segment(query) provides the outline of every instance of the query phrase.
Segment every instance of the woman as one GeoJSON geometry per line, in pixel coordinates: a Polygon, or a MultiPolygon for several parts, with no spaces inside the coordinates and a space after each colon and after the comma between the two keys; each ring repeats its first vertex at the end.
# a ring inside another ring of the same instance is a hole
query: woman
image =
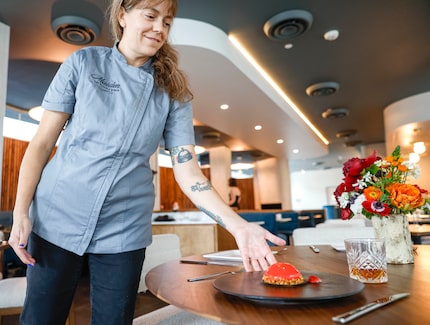
{"type": "Polygon", "coordinates": [[[230,178],[229,181],[229,206],[236,209],[240,209],[240,205],[239,204],[241,196],[241,192],[237,185],[236,179],[230,178]]]}
{"type": "Polygon", "coordinates": [[[91,291],[92,324],[131,324],[138,284],[146,247],[151,243],[151,222],[154,194],[149,158],[156,150],[162,138],[170,152],[175,177],[181,188],[197,206],[233,234],[241,251],[246,271],[265,269],[276,261],[265,240],[284,246],[284,241],[258,226],[246,222],[231,210],[216,193],[199,169],[194,151],[194,141],[190,92],[183,74],[178,70],[176,54],[166,41],[176,10],[176,0],[113,0],[110,9],[110,23],[117,42],[113,48],[99,47],[88,47],[73,53],[62,65],[53,80],[42,103],[45,111],[34,139],[30,143],[22,162],[14,211],[14,222],[9,242],[21,260],[29,266],[27,271],[28,289],[21,320],[22,324],[61,324],[65,322],[84,262],[84,258],[88,259],[91,291]],[[61,132],[62,134],[55,156],[47,162],[61,132]],[[207,183],[203,190],[193,190],[198,183],[207,183]]]}

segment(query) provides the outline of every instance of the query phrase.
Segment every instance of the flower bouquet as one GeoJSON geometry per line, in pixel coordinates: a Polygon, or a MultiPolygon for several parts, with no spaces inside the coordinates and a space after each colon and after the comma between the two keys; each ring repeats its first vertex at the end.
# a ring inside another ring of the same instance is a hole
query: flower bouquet
{"type": "Polygon", "coordinates": [[[418,165],[405,160],[401,157],[399,145],[397,146],[391,155],[384,159],[376,156],[376,152],[364,159],[352,158],[345,163],[343,169],[344,178],[342,183],[338,185],[334,193],[337,202],[341,210],[341,218],[347,220],[357,215],[362,215],[371,220],[377,238],[385,238],[386,246],[387,262],[393,264],[406,264],[414,262],[413,250],[407,215],[419,209],[426,213],[430,212],[430,200],[428,191],[414,184],[407,183],[411,177],[418,178],[420,173],[418,165]]]}
{"type": "Polygon", "coordinates": [[[338,185],[334,193],[335,198],[341,210],[341,219],[350,219],[355,215],[361,214],[370,219],[374,216],[384,217],[395,214],[408,214],[413,212],[418,209],[426,211],[430,211],[430,200],[427,190],[423,189],[416,185],[406,183],[411,177],[418,178],[420,173],[419,165],[403,160],[400,153],[400,146],[397,146],[391,155],[384,159],[376,156],[376,152],[366,158],[352,158],[345,162],[343,169],[344,178],[342,183],[338,185]]]}

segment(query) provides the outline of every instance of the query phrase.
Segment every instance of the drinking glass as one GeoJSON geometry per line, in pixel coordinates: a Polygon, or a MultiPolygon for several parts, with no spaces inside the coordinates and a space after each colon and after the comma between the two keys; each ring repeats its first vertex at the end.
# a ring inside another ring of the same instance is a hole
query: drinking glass
{"type": "Polygon", "coordinates": [[[361,238],[357,239],[345,239],[346,252],[350,277],[364,283],[384,283],[388,281],[387,266],[386,255],[385,240],[383,239],[369,238],[361,238]]]}

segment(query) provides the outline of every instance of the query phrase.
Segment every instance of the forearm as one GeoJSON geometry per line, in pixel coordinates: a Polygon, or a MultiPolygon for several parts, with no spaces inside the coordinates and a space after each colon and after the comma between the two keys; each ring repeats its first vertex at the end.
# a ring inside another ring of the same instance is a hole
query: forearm
{"type": "Polygon", "coordinates": [[[229,231],[233,233],[242,226],[246,225],[246,221],[244,220],[232,210],[220,196],[206,177],[202,173],[196,161],[194,159],[180,164],[174,163],[173,167],[175,172],[175,178],[181,189],[184,193],[196,206],[219,224],[224,227],[229,231]]]}
{"type": "Polygon", "coordinates": [[[184,192],[200,210],[204,212],[222,226],[233,233],[236,228],[244,225],[245,221],[236,214],[220,196],[207,179],[202,174],[201,177],[196,177],[193,183],[192,179],[187,180],[186,184],[182,185],[181,188],[184,192]]]}
{"type": "Polygon", "coordinates": [[[42,148],[35,143],[30,142],[22,161],[19,174],[17,192],[14,210],[14,215],[17,216],[28,215],[28,210],[33,198],[41,173],[49,158],[51,150],[42,148]]]}

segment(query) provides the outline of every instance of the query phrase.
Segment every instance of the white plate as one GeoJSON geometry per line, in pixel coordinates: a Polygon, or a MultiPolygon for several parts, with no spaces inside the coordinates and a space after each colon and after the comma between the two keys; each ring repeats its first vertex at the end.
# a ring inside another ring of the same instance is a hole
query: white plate
{"type": "Polygon", "coordinates": [[[203,255],[203,257],[213,260],[220,260],[233,261],[237,261],[242,262],[242,259],[239,250],[225,250],[227,251],[222,251],[214,253],[206,254],[203,255]]]}
{"type": "Polygon", "coordinates": [[[343,243],[339,243],[335,244],[331,244],[331,247],[337,251],[344,252],[346,251],[345,246],[343,243]]]}
{"type": "MultiPolygon", "coordinates": [[[[203,257],[213,260],[230,261],[242,262],[242,258],[239,250],[227,250],[223,251],[213,253],[205,254],[204,253],[203,257]]],[[[277,251],[273,251],[274,255],[278,253],[277,251]]]]}

